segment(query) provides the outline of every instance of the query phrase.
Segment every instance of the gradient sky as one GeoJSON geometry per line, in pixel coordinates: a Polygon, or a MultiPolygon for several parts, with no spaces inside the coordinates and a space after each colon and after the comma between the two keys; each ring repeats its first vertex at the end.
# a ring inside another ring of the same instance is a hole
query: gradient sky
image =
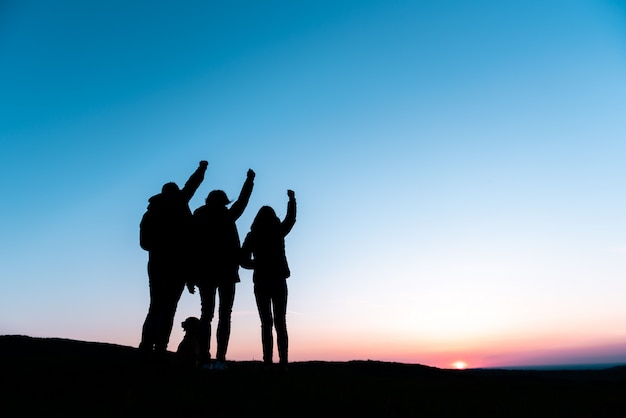
{"type": "MultiPolygon", "coordinates": [[[[222,189],[235,199],[250,167],[258,173],[250,204],[236,225],[244,237],[258,208],[267,203],[285,215],[288,187],[296,191],[299,218],[286,243],[292,274],[289,283],[290,361],[370,359],[451,367],[454,361],[466,361],[470,367],[589,362],[626,362],[626,7],[619,1],[584,0],[456,1],[417,0],[291,1],[5,1],[0,2],[0,280],[0,334],[58,337],[137,346],[148,305],[147,253],[138,246],[138,225],[149,199],[167,181],[184,182],[203,158],[210,162],[206,178],[189,206],[195,210],[212,189],[222,189]]],[[[229,358],[235,360],[261,359],[260,326],[249,273],[243,269],[235,300],[229,358]]],[[[183,293],[169,347],[174,350],[182,337],[181,320],[200,313],[200,296],[183,293]]]]}

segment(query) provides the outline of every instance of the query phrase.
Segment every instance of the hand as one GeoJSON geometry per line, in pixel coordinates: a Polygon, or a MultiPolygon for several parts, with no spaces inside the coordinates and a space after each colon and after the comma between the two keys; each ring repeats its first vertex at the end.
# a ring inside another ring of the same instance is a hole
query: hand
{"type": "Polygon", "coordinates": [[[256,174],[255,173],[252,169],[249,169],[247,173],[247,177],[250,179],[254,179],[256,174]]]}
{"type": "Polygon", "coordinates": [[[205,160],[201,160],[203,161],[200,161],[199,166],[202,168],[207,168],[208,164],[209,163],[205,160]]]}
{"type": "Polygon", "coordinates": [[[292,190],[288,190],[287,193],[289,198],[291,199],[295,199],[295,192],[292,190]]]}
{"type": "Polygon", "coordinates": [[[189,293],[194,294],[195,294],[195,285],[191,283],[187,283],[187,286],[189,293]]]}

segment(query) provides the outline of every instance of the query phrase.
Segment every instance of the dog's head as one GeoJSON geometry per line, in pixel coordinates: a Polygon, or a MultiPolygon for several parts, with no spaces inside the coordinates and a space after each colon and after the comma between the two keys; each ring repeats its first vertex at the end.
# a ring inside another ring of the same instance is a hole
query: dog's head
{"type": "Polygon", "coordinates": [[[200,321],[198,318],[194,317],[188,317],[186,320],[181,323],[181,325],[185,332],[189,334],[197,334],[200,327],[200,321]]]}

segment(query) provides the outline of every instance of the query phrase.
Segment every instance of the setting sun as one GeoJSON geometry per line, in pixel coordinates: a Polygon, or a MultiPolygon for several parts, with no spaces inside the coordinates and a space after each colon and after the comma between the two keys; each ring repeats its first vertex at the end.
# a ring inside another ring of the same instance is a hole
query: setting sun
{"type": "Polygon", "coordinates": [[[455,369],[462,370],[467,368],[467,363],[463,361],[455,361],[452,365],[455,369]]]}

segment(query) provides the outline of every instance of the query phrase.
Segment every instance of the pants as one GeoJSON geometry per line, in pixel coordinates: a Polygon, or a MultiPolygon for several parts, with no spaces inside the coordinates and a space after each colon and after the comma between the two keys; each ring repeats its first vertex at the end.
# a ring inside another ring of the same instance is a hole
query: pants
{"type": "Polygon", "coordinates": [[[273,326],[276,330],[277,344],[280,364],[288,364],[288,338],[286,321],[287,299],[288,294],[286,280],[282,280],[281,282],[261,285],[255,284],[254,290],[257,306],[261,321],[263,356],[264,363],[269,366],[273,361],[273,326]]]}
{"type": "Polygon", "coordinates": [[[210,358],[211,323],[214,316],[216,292],[219,294],[218,323],[216,338],[217,342],[217,348],[216,359],[219,361],[225,361],[226,354],[231,330],[231,317],[235,294],[235,283],[230,283],[217,286],[219,285],[198,284],[201,299],[200,338],[200,351],[201,361],[207,362],[210,358]]]}
{"type": "Polygon", "coordinates": [[[184,289],[184,280],[180,271],[174,267],[174,263],[170,264],[168,263],[156,262],[151,260],[148,264],[148,270],[150,293],[150,303],[147,315],[142,330],[142,339],[139,348],[145,351],[154,351],[165,352],[168,345],[172,329],[175,314],[178,302],[184,289]]]}

